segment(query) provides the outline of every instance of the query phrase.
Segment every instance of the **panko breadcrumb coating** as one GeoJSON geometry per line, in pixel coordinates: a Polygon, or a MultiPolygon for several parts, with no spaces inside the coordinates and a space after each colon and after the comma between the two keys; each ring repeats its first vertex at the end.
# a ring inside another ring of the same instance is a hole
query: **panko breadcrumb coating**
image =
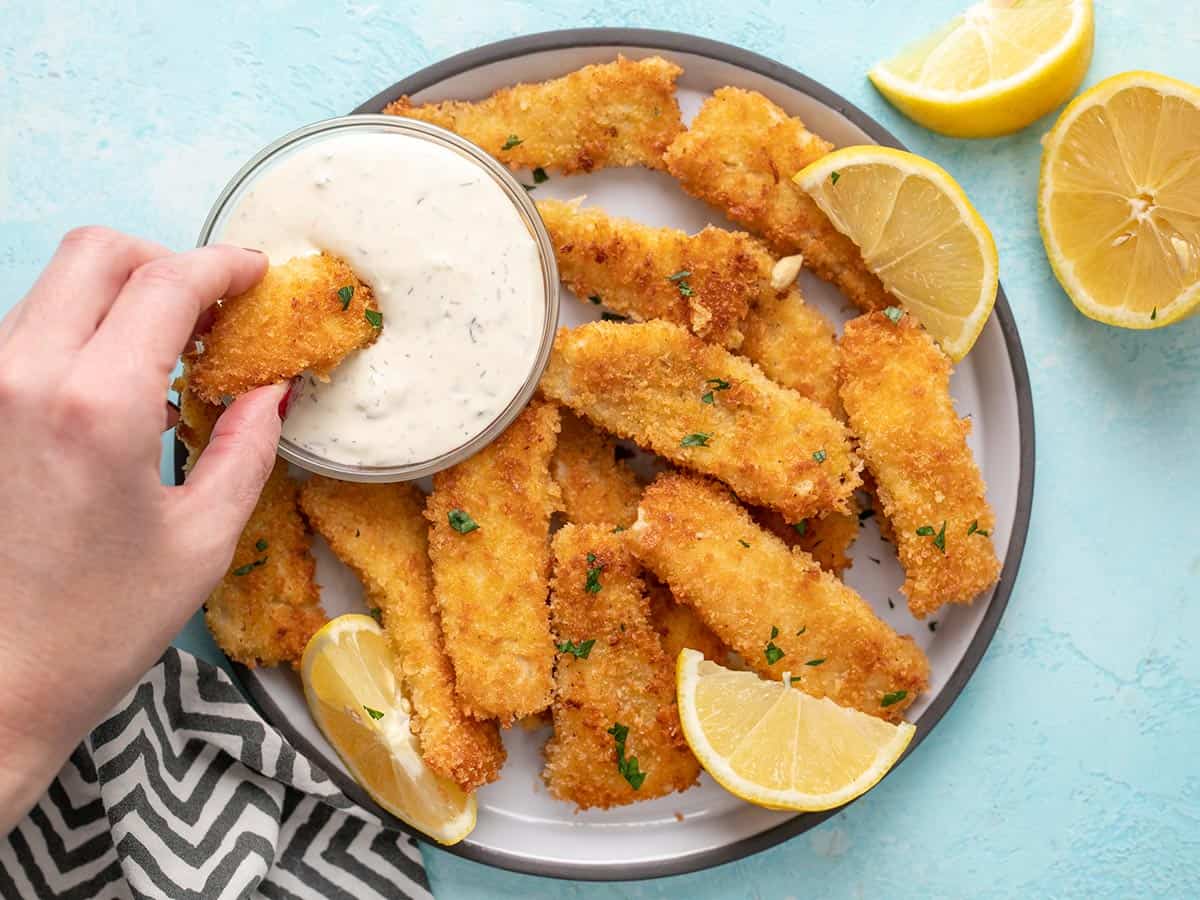
{"type": "Polygon", "coordinates": [[[658,320],[640,324],[597,322],[559,332],[541,386],[544,395],[566,405],[609,432],[625,437],[681,466],[720,478],[746,501],[775,508],[794,521],[826,511],[847,511],[859,479],[860,462],[851,450],[845,426],[819,405],[768,380],[756,366],[667,322],[658,320]]]}
{"type": "Polygon", "coordinates": [[[971,423],[958,417],[949,391],[951,363],[912,315],[904,314],[896,323],[883,313],[872,313],[847,322],[841,342],[841,394],[850,423],[873,478],[907,578],[902,588],[913,614],[921,619],[947,603],[968,603],[998,580],[1001,566],[990,538],[996,519],[985,497],[986,487],[966,439],[971,423]]]}
{"type": "Polygon", "coordinates": [[[561,491],[563,511],[567,521],[578,524],[608,524],[612,526],[629,526],[636,517],[641,488],[629,467],[615,456],[616,445],[612,439],[567,410],[561,410],[561,427],[552,463],[552,474],[561,491]]]}
{"type": "Polygon", "coordinates": [[[615,62],[587,66],[550,81],[506,87],[479,101],[447,101],[417,105],[404,96],[383,109],[388,114],[420,119],[459,134],[513,168],[546,168],[569,174],[614,166],[642,166],[662,170],[662,153],[683,128],[674,90],[681,68],[657,56],[634,61],[619,55],[615,62]]]}
{"type": "Polygon", "coordinates": [[[847,551],[857,538],[859,530],[858,507],[855,501],[851,513],[829,513],[819,517],[812,517],[795,522],[789,522],[776,511],[760,507],[750,508],[751,515],[759,525],[770,531],[790,547],[796,547],[811,555],[821,568],[839,577],[854,564],[847,551]]]}
{"type": "Polygon", "coordinates": [[[350,352],[372,344],[381,330],[369,321],[365,311],[377,312],[371,289],[358,279],[344,260],[325,254],[300,257],[270,267],[262,280],[243,294],[224,300],[214,308],[213,326],[199,338],[204,350],[187,353],[191,384],[198,397],[215,404],[224,396],[241,394],[253,388],[290,379],[307,370],[323,378],[350,352]]]}
{"type": "Polygon", "coordinates": [[[396,675],[412,705],[412,729],[418,740],[423,758],[432,770],[469,792],[498,778],[506,756],[495,722],[474,720],[463,713],[456,696],[453,668],[445,652],[439,617],[434,605],[427,544],[428,526],[423,514],[424,497],[413,484],[369,484],[342,482],[314,475],[301,487],[300,504],[310,524],[329,544],[336,556],[357,574],[364,587],[368,604],[376,609],[395,657],[396,675]]]}
{"type": "Polygon", "coordinates": [[[639,566],[625,546],[621,535],[602,525],[567,525],[556,533],[553,542],[552,625],[559,650],[555,673],[554,734],[546,745],[544,777],[552,795],[582,808],[607,808],[686,789],[696,782],[700,768],[683,738],[676,705],[673,660],[667,657],[651,622],[639,566]],[[618,751],[618,738],[623,737],[623,754],[618,751]],[[623,773],[619,761],[623,755],[626,767],[623,773]]]}
{"type": "Polygon", "coordinates": [[[204,448],[208,445],[217,420],[224,410],[222,405],[207,402],[196,395],[195,391],[189,387],[188,367],[185,365],[183,375],[175,381],[173,386],[179,395],[179,417],[176,427],[176,435],[187,450],[187,459],[183,467],[185,473],[191,471],[204,448]]]}
{"type": "Polygon", "coordinates": [[[729,665],[729,648],[708,628],[691,607],[676,602],[668,587],[652,576],[644,575],[650,606],[651,621],[660,638],[668,660],[674,665],[682,649],[689,648],[700,652],[708,659],[722,666],[729,665]]]}
{"type": "Polygon", "coordinates": [[[717,207],[733,221],[764,238],[773,251],[782,256],[803,253],[805,265],[823,279],[836,285],[852,302],[864,310],[881,309],[895,303],[878,278],[866,266],[856,245],[834,227],[808,195],[790,180],[794,174],[833,149],[831,144],[808,131],[800,119],[791,116],[760,93],[724,86],[705,102],[685,133],[676,138],[664,157],[669,172],[678,179],[687,192],[717,207]]]}
{"type": "Polygon", "coordinates": [[[326,623],[315,578],[315,564],[297,501],[299,485],[287,475],[287,463],[277,460],[259,499],[239,539],[230,567],[205,604],[207,626],[218,644],[228,657],[247,666],[287,664],[297,666],[310,637],[326,623]]]}
{"type": "Polygon", "coordinates": [[[929,661],[911,638],[898,635],[877,617],[861,597],[800,550],[791,550],[772,534],[759,527],[721,485],[677,472],[660,476],[643,494],[638,520],[629,532],[631,547],[646,567],[667,584],[677,600],[694,608],[706,624],[763,677],[778,679],[787,671],[797,686],[810,693],[885,719],[900,720],[904,710],[928,684],[929,661]],[[884,696],[905,690],[904,699],[883,707],[884,696]]]}
{"type": "Polygon", "coordinates": [[[534,400],[497,440],[467,460],[436,474],[425,514],[431,525],[429,540],[435,595],[440,611],[446,650],[454,664],[457,692],[465,711],[477,718],[497,718],[503,726],[548,707],[551,699],[554,656],[547,603],[549,570],[549,527],[551,514],[561,505],[559,491],[549,472],[560,422],[556,405],[534,400]]]}

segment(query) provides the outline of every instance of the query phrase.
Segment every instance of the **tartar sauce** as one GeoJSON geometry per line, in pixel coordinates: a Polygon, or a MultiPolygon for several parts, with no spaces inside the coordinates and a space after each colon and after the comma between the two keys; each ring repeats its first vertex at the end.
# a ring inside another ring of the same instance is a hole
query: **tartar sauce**
{"type": "Polygon", "coordinates": [[[544,281],[535,239],[509,198],[487,172],[449,148],[409,135],[383,133],[338,134],[307,144],[265,170],[247,189],[226,221],[220,240],[265,252],[274,263],[323,250],[343,258],[372,289],[383,318],[382,334],[372,346],[349,356],[324,383],[307,376],[284,422],[283,437],[327,460],[362,466],[396,466],[427,461],[466,443],[499,415],[522,388],[537,355],[544,313],[544,281]]]}

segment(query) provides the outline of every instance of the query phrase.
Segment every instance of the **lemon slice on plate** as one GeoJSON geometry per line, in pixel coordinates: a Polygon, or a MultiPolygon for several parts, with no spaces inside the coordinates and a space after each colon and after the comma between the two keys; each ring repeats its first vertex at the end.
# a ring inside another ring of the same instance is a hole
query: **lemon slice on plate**
{"type": "Polygon", "coordinates": [[[834,225],[861,249],[866,266],[880,278],[887,290],[918,318],[955,362],[962,359],[973,345],[993,308],[998,287],[998,258],[991,232],[956,181],[938,165],[911,153],[872,145],[843,148],[824,156],[796,174],[793,181],[809,194],[834,225]]]}
{"type": "Polygon", "coordinates": [[[1131,328],[1156,328],[1180,319],[1200,306],[1200,88],[1149,72],[1129,72],[1104,80],[1071,103],[1045,139],[1039,193],[1039,221],[1047,255],[1060,283],[1081,313],[1107,324],[1131,328]]]}
{"type": "Polygon", "coordinates": [[[752,672],[732,671],[707,660],[697,650],[682,649],[677,661],[678,703],[685,739],[706,771],[724,788],[745,801],[768,808],[815,812],[845,804],[874,786],[896,762],[914,736],[915,726],[905,722],[896,724],[807,695],[784,681],[765,681],[752,672]]]}
{"type": "Polygon", "coordinates": [[[1090,64],[1094,39],[1092,0],[982,0],[932,34],[871,69],[867,75],[880,92],[905,115],[927,128],[954,137],[990,137],[1017,131],[1056,108],[1077,90],[1090,64]]]}
{"type": "Polygon", "coordinates": [[[355,779],[382,808],[446,846],[459,842],[473,830],[476,820],[476,801],[450,781],[434,774],[424,763],[410,725],[409,703],[402,695],[393,671],[393,658],[383,631],[371,616],[352,614],[334,618],[310,638],[301,661],[301,676],[308,706],[316,723],[347,766],[355,779]]]}

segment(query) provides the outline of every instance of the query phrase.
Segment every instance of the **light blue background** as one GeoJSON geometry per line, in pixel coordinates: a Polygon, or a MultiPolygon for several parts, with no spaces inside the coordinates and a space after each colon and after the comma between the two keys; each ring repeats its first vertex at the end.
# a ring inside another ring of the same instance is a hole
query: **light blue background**
{"type": "MultiPolygon", "coordinates": [[[[299,125],[342,112],[419,67],[488,41],[554,28],[619,25],[685,29],[770,55],[825,83],[882,121],[913,149],[942,163],[962,182],[996,234],[1006,286],[1028,355],[1038,424],[1037,483],[1032,527],[1020,578],[995,642],[959,701],[919,751],[870,795],[823,826],[772,851],[705,873],[640,884],[572,885],[494,871],[433,850],[425,856],[439,897],[641,897],[746,898],[1199,896],[1200,888],[1200,466],[1200,317],[1158,332],[1130,333],[1095,324],[1077,314],[1051,277],[1037,234],[1035,194],[1043,120],[1015,137],[973,143],[939,138],[907,122],[876,96],[863,76],[870,64],[951,14],[964,0],[797,2],[746,0],[455,2],[442,0],[275,3],[53,4],[48,9],[0,0],[0,310],[21,296],[67,227],[102,222],[182,248],[191,245],[212,200],[232,172],[264,143],[299,125]]],[[[1176,0],[1107,0],[1097,11],[1097,48],[1088,80],[1143,67],[1200,83],[1200,11],[1176,0]]],[[[203,630],[192,627],[182,641],[193,650],[213,653],[203,630]]]]}

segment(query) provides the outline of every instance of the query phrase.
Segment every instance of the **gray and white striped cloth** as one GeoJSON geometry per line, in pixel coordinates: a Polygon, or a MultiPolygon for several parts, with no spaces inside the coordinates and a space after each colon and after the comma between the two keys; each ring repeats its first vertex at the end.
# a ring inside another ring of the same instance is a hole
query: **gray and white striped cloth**
{"type": "Polygon", "coordinates": [[[357,807],[257,714],[222,670],[172,647],[72,756],[39,804],[0,846],[0,898],[213,898],[259,896],[271,898],[431,898],[419,851],[411,836],[384,829],[377,818],[357,807]]]}

